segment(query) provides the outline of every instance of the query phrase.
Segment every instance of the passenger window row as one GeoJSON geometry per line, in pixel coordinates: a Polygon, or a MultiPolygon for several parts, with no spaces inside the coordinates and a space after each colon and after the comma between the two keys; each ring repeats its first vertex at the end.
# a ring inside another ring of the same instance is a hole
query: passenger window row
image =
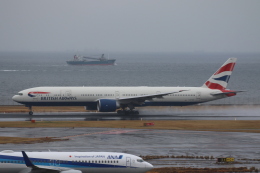
{"type": "Polygon", "coordinates": [[[77,162],[75,163],[80,162],[81,162],[85,163],[83,162],[88,163],[118,163],[118,161],[113,160],[115,161],[108,161],[110,160],[106,161],[102,160],[96,161],[98,160],[93,161],[95,160],[90,161],[89,159],[89,161],[85,160],[84,162],[84,160],[80,161],[81,160],[77,161],[78,160],[74,161],[71,162],[77,162]]]}
{"type": "MultiPolygon", "coordinates": [[[[89,96],[87,97],[94,96],[103,96],[103,94],[95,94],[97,95],[93,94],[81,94],[81,96],[89,96]]],[[[114,96],[114,94],[104,94],[104,96],[114,96]]]]}
{"type": "MultiPolygon", "coordinates": [[[[89,161],[91,160],[87,161],[86,160],[84,161],[76,160],[71,162],[76,163],[81,163],[79,162],[86,163],[118,163],[118,161],[106,161],[102,160],[101,162],[101,160],[97,161],[98,160],[93,161],[95,160],[89,161]]],[[[52,163],[53,160],[49,161],[45,160],[35,160],[37,161],[32,161],[32,163],[52,163]]],[[[0,163],[24,163],[24,161],[0,161],[0,163]]],[[[60,163],[60,164],[64,163],[68,163],[68,161],[56,161],[56,163],[60,163]]]]}

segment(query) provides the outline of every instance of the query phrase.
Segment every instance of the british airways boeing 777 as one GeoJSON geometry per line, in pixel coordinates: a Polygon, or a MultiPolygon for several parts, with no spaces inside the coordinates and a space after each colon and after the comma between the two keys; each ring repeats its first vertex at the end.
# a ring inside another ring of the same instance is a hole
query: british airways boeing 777
{"type": "Polygon", "coordinates": [[[122,153],[106,152],[26,152],[14,152],[10,150],[6,150],[1,152],[0,153],[0,173],[41,173],[45,172],[60,173],[104,173],[102,172],[111,173],[143,173],[152,169],[153,166],[139,157],[134,155],[122,153]]]}
{"type": "Polygon", "coordinates": [[[181,106],[192,105],[228,97],[235,96],[237,92],[243,92],[226,89],[229,80],[235,65],[237,58],[230,58],[200,87],[83,87],[37,87],[23,90],[11,98],[18,103],[25,104],[30,110],[29,114],[32,115],[32,106],[85,106],[86,110],[97,110],[100,112],[115,112],[116,110],[120,114],[139,114],[139,112],[135,110],[135,107],[144,106],[181,106]]]}

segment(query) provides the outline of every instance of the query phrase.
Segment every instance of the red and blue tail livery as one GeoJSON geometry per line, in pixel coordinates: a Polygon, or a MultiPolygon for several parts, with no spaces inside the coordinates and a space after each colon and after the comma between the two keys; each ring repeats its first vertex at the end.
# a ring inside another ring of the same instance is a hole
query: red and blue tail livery
{"type": "Polygon", "coordinates": [[[233,70],[236,63],[237,58],[229,58],[212,76],[206,81],[202,87],[208,88],[211,89],[225,90],[229,81],[231,75],[233,70]]]}

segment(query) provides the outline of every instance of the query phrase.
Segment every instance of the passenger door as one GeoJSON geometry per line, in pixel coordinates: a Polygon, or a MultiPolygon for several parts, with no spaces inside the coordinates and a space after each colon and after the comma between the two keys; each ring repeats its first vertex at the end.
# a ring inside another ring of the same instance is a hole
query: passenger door
{"type": "Polygon", "coordinates": [[[196,98],[197,100],[201,100],[201,92],[197,92],[196,94],[196,98]]]}
{"type": "Polygon", "coordinates": [[[126,167],[131,167],[131,158],[130,157],[126,157],[126,167]]]}
{"type": "Polygon", "coordinates": [[[61,97],[71,97],[72,95],[72,91],[70,90],[61,90],[61,97]]]}
{"type": "Polygon", "coordinates": [[[120,98],[120,92],[119,91],[115,91],[115,98],[118,99],[120,98]]]}

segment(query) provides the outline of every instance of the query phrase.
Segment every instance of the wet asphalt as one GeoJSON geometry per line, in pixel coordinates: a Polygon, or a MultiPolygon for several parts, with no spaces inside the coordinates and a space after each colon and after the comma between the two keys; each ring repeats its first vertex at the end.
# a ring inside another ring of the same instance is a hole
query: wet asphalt
{"type": "MultiPolygon", "coordinates": [[[[252,167],[260,168],[260,161],[254,161],[251,159],[260,159],[260,133],[225,132],[197,131],[169,130],[134,129],[94,128],[0,128],[0,136],[21,137],[51,137],[64,138],[69,140],[56,142],[31,144],[0,144],[0,150],[29,151],[102,151],[122,152],[145,156],[146,155],[192,156],[227,157],[234,157],[238,164],[228,164],[220,165],[216,164],[216,159],[209,160],[203,159],[169,158],[163,159],[147,160],[156,167],[170,166],[179,167],[252,167]]],[[[180,111],[168,113],[164,112],[160,113],[153,111],[150,113],[144,113],[135,117],[129,116],[119,116],[114,113],[105,114],[101,113],[50,113],[46,112],[42,113],[35,113],[32,119],[41,120],[77,120],[81,121],[88,120],[123,120],[121,119],[165,120],[231,120],[235,119],[240,120],[260,120],[259,109],[240,110],[232,109],[232,110],[180,111]]],[[[10,114],[0,113],[0,121],[8,121],[27,120],[31,118],[27,113],[12,113],[10,114]]]]}
{"type": "Polygon", "coordinates": [[[89,112],[48,112],[48,110],[45,112],[34,112],[34,115],[31,116],[27,113],[10,113],[0,112],[0,121],[24,121],[32,119],[39,120],[67,121],[75,120],[78,121],[84,121],[109,120],[260,120],[260,105],[254,106],[227,106],[209,107],[205,106],[191,107],[172,107],[156,109],[156,108],[139,108],[140,115],[119,115],[116,113],[111,113],[89,112]]]}

